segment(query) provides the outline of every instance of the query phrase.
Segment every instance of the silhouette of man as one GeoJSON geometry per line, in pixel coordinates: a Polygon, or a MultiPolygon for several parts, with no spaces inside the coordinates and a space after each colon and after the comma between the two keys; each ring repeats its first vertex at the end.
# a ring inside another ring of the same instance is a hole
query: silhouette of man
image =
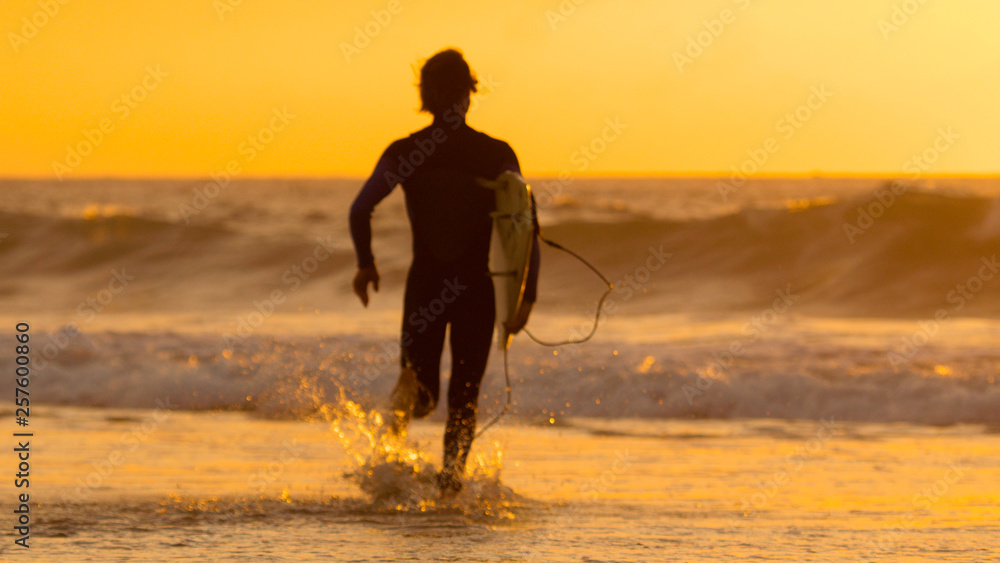
{"type": "Polygon", "coordinates": [[[494,178],[505,171],[521,172],[514,152],[507,143],[470,128],[465,120],[478,81],[460,52],[451,48],[433,55],[421,68],[419,88],[422,110],[434,115],[431,125],[389,145],[354,201],[350,213],[350,224],[359,266],[352,285],[362,303],[367,306],[369,284],[378,292],[379,276],[371,249],[371,215],[375,206],[399,184],[403,189],[412,232],[412,261],[406,282],[401,339],[401,373],[391,398],[396,433],[403,433],[410,417],[424,418],[436,408],[440,390],[440,363],[447,326],[452,356],[452,373],[447,395],[448,418],[444,435],[444,462],[437,481],[443,495],[458,492],[475,431],[479,390],[491,347],[495,317],[494,290],[487,266],[492,227],[491,212],[496,209],[494,192],[476,184],[476,178],[494,178]]]}

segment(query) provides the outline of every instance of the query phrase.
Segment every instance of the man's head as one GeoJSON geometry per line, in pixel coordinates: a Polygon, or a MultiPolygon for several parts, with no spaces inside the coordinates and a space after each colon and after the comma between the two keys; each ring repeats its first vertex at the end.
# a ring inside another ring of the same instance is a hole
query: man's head
{"type": "Polygon", "coordinates": [[[452,48],[438,52],[425,62],[421,70],[419,87],[422,104],[421,111],[426,111],[437,117],[442,117],[449,109],[463,115],[468,109],[470,95],[477,91],[477,79],[460,51],[452,48]]]}

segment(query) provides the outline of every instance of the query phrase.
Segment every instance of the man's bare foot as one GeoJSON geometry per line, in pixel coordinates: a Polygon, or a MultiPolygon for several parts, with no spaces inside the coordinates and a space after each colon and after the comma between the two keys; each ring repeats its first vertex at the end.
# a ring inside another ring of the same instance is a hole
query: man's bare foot
{"type": "Polygon", "coordinates": [[[418,384],[415,371],[405,367],[401,372],[399,379],[391,395],[391,411],[390,430],[394,435],[401,436],[405,435],[406,429],[416,405],[418,392],[418,384]]]}
{"type": "Polygon", "coordinates": [[[438,475],[438,485],[441,498],[451,498],[458,494],[463,489],[463,484],[458,475],[452,470],[445,468],[438,475]]]}

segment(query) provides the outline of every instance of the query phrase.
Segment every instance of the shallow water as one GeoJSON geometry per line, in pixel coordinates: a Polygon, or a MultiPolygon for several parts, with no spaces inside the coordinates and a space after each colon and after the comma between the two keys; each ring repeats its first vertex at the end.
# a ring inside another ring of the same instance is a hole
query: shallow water
{"type": "Polygon", "coordinates": [[[408,447],[395,451],[419,460],[387,470],[384,458],[372,465],[362,418],[319,416],[311,421],[263,420],[244,413],[101,409],[47,407],[34,418],[32,489],[40,504],[34,511],[30,553],[8,547],[2,555],[16,561],[660,561],[672,560],[853,561],[988,561],[1000,553],[1000,435],[981,426],[930,427],[890,424],[768,420],[687,421],[567,419],[557,425],[502,424],[476,444],[464,493],[445,502],[439,499],[423,464],[439,464],[440,424],[415,422],[408,447]]]}

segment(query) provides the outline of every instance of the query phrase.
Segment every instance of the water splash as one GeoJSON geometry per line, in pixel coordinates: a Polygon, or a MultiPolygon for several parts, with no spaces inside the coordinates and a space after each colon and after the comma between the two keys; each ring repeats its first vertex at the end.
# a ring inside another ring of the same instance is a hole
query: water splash
{"type": "Polygon", "coordinates": [[[499,441],[489,442],[471,457],[461,493],[449,498],[442,498],[437,483],[438,472],[429,456],[403,435],[398,436],[389,432],[386,417],[376,409],[369,410],[342,395],[339,404],[321,406],[320,413],[330,422],[332,436],[354,461],[357,468],[344,474],[345,478],[354,483],[367,495],[376,510],[392,512],[454,514],[478,520],[513,520],[515,516],[513,509],[523,504],[523,498],[501,482],[503,451],[499,441]]]}

